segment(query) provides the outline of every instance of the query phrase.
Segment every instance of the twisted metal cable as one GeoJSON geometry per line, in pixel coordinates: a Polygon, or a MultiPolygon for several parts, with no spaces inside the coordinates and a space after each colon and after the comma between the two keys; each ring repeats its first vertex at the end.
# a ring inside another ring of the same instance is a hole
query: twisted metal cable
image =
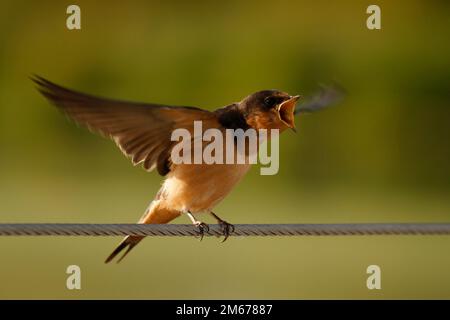
{"type": "MultiPolygon", "coordinates": [[[[369,235],[450,235],[450,223],[367,223],[365,224],[240,224],[234,225],[235,229],[231,236],[330,236],[369,235]]],[[[148,225],[140,224],[70,224],[45,223],[41,224],[0,224],[0,236],[123,236],[127,235],[142,236],[198,236],[198,229],[192,225],[180,224],[152,224],[148,225]]],[[[204,233],[204,236],[222,236],[220,225],[209,225],[209,231],[204,233]]]]}

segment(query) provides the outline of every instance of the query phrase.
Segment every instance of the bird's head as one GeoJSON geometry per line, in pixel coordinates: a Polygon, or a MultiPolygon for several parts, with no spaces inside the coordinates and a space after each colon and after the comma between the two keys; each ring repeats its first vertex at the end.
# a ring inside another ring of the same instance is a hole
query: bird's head
{"type": "Polygon", "coordinates": [[[284,92],[276,90],[263,90],[250,95],[242,100],[238,105],[244,114],[247,124],[254,129],[278,129],[281,131],[290,128],[295,131],[294,112],[296,103],[301,96],[292,96],[284,92]]]}

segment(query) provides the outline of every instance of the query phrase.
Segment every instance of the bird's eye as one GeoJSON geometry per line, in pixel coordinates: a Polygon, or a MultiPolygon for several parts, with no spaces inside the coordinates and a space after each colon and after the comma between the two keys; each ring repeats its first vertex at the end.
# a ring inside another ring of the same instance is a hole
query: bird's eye
{"type": "Polygon", "coordinates": [[[266,99],[265,97],[264,103],[267,107],[271,108],[277,105],[277,104],[279,100],[277,97],[267,97],[266,99]]]}

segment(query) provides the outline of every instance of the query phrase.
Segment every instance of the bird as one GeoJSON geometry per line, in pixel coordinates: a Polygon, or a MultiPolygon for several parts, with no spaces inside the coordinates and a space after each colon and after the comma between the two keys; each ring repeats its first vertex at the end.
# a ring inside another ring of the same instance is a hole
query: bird
{"type": "MultiPolygon", "coordinates": [[[[165,179],[161,187],[137,223],[144,224],[165,224],[184,214],[188,216],[201,238],[209,229],[208,225],[197,219],[196,215],[203,212],[208,213],[218,222],[225,241],[234,230],[234,226],[213,212],[214,207],[227,196],[248,171],[251,165],[247,163],[241,164],[176,164],[171,161],[171,151],[175,143],[170,138],[173,130],[183,128],[193,132],[193,121],[202,121],[203,129],[214,128],[223,131],[227,129],[278,129],[281,133],[287,129],[295,130],[294,116],[298,113],[316,111],[334,103],[341,97],[340,91],[333,88],[325,90],[306,103],[296,106],[300,96],[273,89],[259,91],[249,95],[239,101],[211,111],[189,106],[176,106],[153,103],[131,102],[99,97],[70,89],[56,84],[38,75],[30,77],[39,91],[47,100],[79,125],[105,137],[112,139],[122,152],[136,165],[141,164],[146,171],[156,170],[165,179]]],[[[121,261],[145,237],[141,236],[129,235],[123,239],[112,253],[106,258],[105,263],[109,263],[123,251],[117,262],[121,261]]]]}

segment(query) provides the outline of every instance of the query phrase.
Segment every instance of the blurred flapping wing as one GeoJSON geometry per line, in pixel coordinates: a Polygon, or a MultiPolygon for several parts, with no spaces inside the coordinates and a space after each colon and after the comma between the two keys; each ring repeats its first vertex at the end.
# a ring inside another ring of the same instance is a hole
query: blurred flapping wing
{"type": "Polygon", "coordinates": [[[345,97],[346,93],[343,88],[335,84],[334,85],[322,86],[320,91],[303,102],[298,103],[294,113],[296,114],[301,113],[308,113],[318,111],[323,109],[337,104],[345,97]]]}

